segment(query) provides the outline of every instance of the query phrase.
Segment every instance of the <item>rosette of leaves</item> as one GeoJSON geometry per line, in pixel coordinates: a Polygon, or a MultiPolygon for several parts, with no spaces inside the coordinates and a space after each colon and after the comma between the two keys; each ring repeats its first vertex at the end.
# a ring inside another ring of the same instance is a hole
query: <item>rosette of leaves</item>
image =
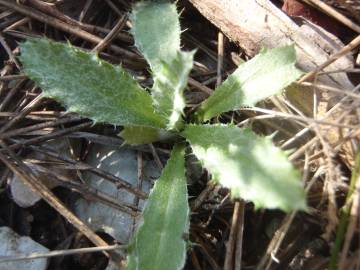
{"type": "Polygon", "coordinates": [[[154,82],[148,93],[122,66],[115,66],[98,58],[95,54],[85,52],[70,45],[54,42],[47,39],[33,39],[21,44],[21,58],[25,73],[42,88],[43,96],[58,100],[71,112],[76,112],[97,122],[105,122],[125,127],[121,134],[127,144],[141,144],[154,142],[176,135],[177,141],[160,178],[156,182],[150,194],[139,225],[128,248],[127,269],[182,269],[186,256],[186,245],[183,235],[187,233],[189,225],[189,212],[184,159],[185,148],[190,147],[192,152],[212,176],[213,180],[230,189],[233,197],[252,201],[256,207],[277,208],[287,211],[305,209],[305,196],[297,172],[288,160],[286,153],[274,146],[270,138],[260,136],[248,129],[241,129],[231,124],[209,124],[209,120],[225,112],[236,110],[244,106],[253,106],[259,101],[273,95],[278,94],[303,73],[295,67],[295,51],[293,45],[263,51],[252,59],[238,67],[196,110],[193,123],[185,123],[183,115],[186,104],[184,93],[193,63],[194,52],[181,51],[180,40],[181,31],[176,6],[166,1],[153,2],[149,1],[136,4],[131,14],[132,28],[135,44],[149,64],[154,82]]]}

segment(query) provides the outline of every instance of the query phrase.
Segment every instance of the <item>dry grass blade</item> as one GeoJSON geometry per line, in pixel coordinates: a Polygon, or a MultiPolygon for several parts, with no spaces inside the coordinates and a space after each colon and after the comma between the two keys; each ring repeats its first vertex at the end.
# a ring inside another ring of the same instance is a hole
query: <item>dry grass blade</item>
{"type": "MultiPolygon", "coordinates": [[[[347,103],[350,97],[346,96],[341,98],[338,102],[323,115],[321,117],[319,120],[324,120],[328,118],[334,118],[337,110],[342,107],[347,103]]],[[[290,156],[290,160],[294,160],[302,155],[308,149],[314,145],[319,141],[319,137],[314,137],[305,144],[298,149],[290,156]]],[[[313,124],[299,131],[292,137],[282,144],[282,147],[285,148],[304,137],[307,133],[313,129],[313,124]]],[[[349,135],[344,135],[342,140],[338,141],[334,147],[336,147],[336,151],[340,150],[338,146],[345,143],[349,139],[349,135]]],[[[346,115],[350,114],[353,110],[357,104],[354,104],[354,107],[347,106],[347,110],[345,114],[346,115]]],[[[358,86],[351,90],[350,94],[351,93],[355,94],[360,88],[360,84],[358,86]]],[[[348,134],[352,134],[352,137],[356,137],[353,133],[359,128],[354,127],[354,129],[350,129],[350,133],[349,131],[348,134]]],[[[343,119],[338,117],[337,121],[339,122],[343,119]]]]}
{"type": "MultiPolygon", "coordinates": [[[[22,79],[17,83],[15,87],[14,87],[8,92],[6,96],[2,101],[0,105],[0,111],[3,111],[9,103],[15,94],[20,90],[22,86],[26,81],[26,79],[22,79]]],[[[4,129],[3,127],[2,129],[4,129]]]]}
{"type": "MultiPolygon", "coordinates": [[[[260,270],[265,269],[270,269],[271,265],[272,265],[273,261],[276,261],[276,256],[293,221],[297,213],[298,212],[294,211],[286,216],[283,220],[281,225],[275,232],[273,237],[268,245],[265,253],[256,267],[256,269],[260,270]]],[[[307,184],[306,191],[309,192],[312,186],[316,181],[321,174],[323,174],[323,169],[321,166],[307,184]]],[[[303,181],[305,183],[307,179],[309,170],[308,155],[306,155],[304,166],[304,170],[303,181]]]]}
{"type": "Polygon", "coordinates": [[[344,56],[356,48],[360,45],[360,35],[358,35],[358,36],[336,53],[330,56],[329,59],[322,64],[320,65],[314,70],[308,73],[299,80],[299,83],[314,79],[317,74],[325,68],[340,58],[344,56]]]}
{"type": "Polygon", "coordinates": [[[241,220],[240,215],[240,202],[236,201],[238,202],[235,202],[233,214],[231,224],[230,233],[228,241],[226,245],[226,252],[225,257],[224,270],[230,270],[234,268],[234,263],[235,255],[234,253],[236,246],[237,235],[239,230],[239,221],[241,220]]]}
{"type": "Polygon", "coordinates": [[[254,107],[252,108],[245,108],[240,110],[254,111],[269,114],[275,116],[279,118],[283,118],[301,121],[310,124],[324,125],[328,126],[346,128],[355,129],[359,127],[357,126],[343,124],[335,122],[331,122],[322,120],[317,120],[312,118],[301,116],[297,116],[293,114],[291,114],[283,113],[272,110],[265,109],[261,108],[254,107]]]}
{"type": "Polygon", "coordinates": [[[93,124],[91,120],[86,122],[82,123],[69,128],[66,128],[58,130],[49,134],[25,140],[12,140],[12,141],[16,142],[8,147],[11,149],[17,149],[22,147],[25,145],[37,144],[43,142],[72,133],[72,132],[77,131],[90,126],[93,124]]]}
{"type": "MultiPolygon", "coordinates": [[[[122,202],[117,199],[94,188],[90,186],[85,184],[81,184],[65,176],[55,173],[48,169],[43,166],[33,164],[34,168],[40,172],[44,174],[49,178],[53,179],[61,185],[80,194],[80,195],[84,197],[88,200],[102,203],[109,206],[135,217],[139,214],[140,210],[136,207],[134,205],[122,202]]],[[[68,167],[65,168],[69,169],[68,167]]]]}
{"type": "Polygon", "coordinates": [[[343,246],[342,250],[338,267],[338,269],[346,269],[346,267],[345,266],[349,251],[351,242],[354,236],[356,229],[357,226],[359,226],[358,223],[359,204],[360,196],[360,184],[359,177],[358,177],[354,194],[353,194],[351,210],[350,211],[349,225],[347,227],[347,232],[345,236],[344,246],[343,246]]]}
{"type": "Polygon", "coordinates": [[[12,137],[27,133],[33,131],[56,126],[70,123],[80,121],[82,120],[82,118],[75,116],[71,117],[42,123],[38,124],[36,124],[26,127],[12,130],[8,132],[2,132],[0,135],[0,139],[8,139],[12,137]]]}
{"type": "Polygon", "coordinates": [[[355,23],[339,12],[334,8],[319,0],[306,0],[304,1],[308,2],[331,16],[336,19],[343,24],[358,33],[360,33],[360,26],[355,23]]]}
{"type": "MultiPolygon", "coordinates": [[[[256,54],[259,48],[279,46],[281,42],[297,44],[297,61],[308,73],[295,85],[302,93],[293,99],[288,90],[284,95],[271,98],[253,108],[245,108],[232,114],[227,112],[211,123],[233,123],[238,126],[250,128],[259,134],[272,135],[274,142],[290,152],[289,160],[302,172],[310,211],[286,215],[272,210],[256,211],[250,202],[233,202],[227,190],[210,181],[207,172],[189,176],[188,183],[191,212],[191,229],[189,239],[194,244],[188,254],[187,269],[197,269],[241,269],[325,269],[329,264],[331,246],[336,245],[336,267],[329,269],[360,269],[359,250],[359,191],[349,183],[360,138],[359,85],[354,87],[346,78],[347,73],[356,83],[359,67],[343,64],[351,53],[357,53],[360,41],[359,23],[352,20],[358,17],[345,11],[347,0],[326,1],[339,3],[342,9],[330,8],[318,0],[296,0],[317,3],[322,15],[330,14],[343,24],[344,33],[336,37],[351,43],[323,49],[320,43],[303,36],[306,23],[300,19],[296,24],[273,4],[287,1],[260,0],[256,1],[218,0],[190,0],[177,2],[178,8],[182,10],[181,23],[187,30],[181,43],[185,50],[197,49],[195,65],[186,92],[188,98],[185,119],[196,110],[200,102],[213,93],[217,85],[241,63],[256,54]],[[230,5],[243,6],[245,14],[257,5],[267,10],[266,16],[240,16],[236,8],[226,9],[230,5]],[[317,249],[312,249],[310,242],[321,239],[324,244],[317,249]],[[343,224],[341,212],[346,207],[349,221],[343,224]],[[318,109],[327,97],[332,99],[323,110],[318,109]],[[337,225],[341,242],[333,240],[337,225]],[[344,204],[346,194],[352,192],[351,200],[344,204]],[[279,36],[277,30],[285,33],[289,29],[288,36],[279,36]],[[335,141],[329,135],[332,131],[338,136],[335,141]],[[311,63],[307,66],[303,61],[304,56],[311,63]],[[253,22],[254,27],[247,25],[245,20],[253,22]],[[314,54],[320,47],[321,54],[314,54]],[[207,18],[199,16],[201,11],[207,18]]],[[[148,186],[145,166],[150,159],[156,161],[158,167],[162,169],[169,154],[169,144],[164,142],[130,148],[138,152],[137,183],[130,185],[126,180],[88,163],[89,153],[94,145],[128,148],[117,134],[122,128],[95,124],[85,119],[65,113],[58,104],[39,95],[41,91],[22,72],[16,58],[19,52],[18,44],[27,39],[45,36],[53,40],[63,42],[68,40],[78,48],[95,52],[111,63],[123,65],[144,87],[151,88],[152,80],[145,62],[133,48],[134,40],[129,32],[131,26],[126,15],[131,6],[129,1],[117,0],[50,1],[36,0],[19,1],[0,0],[0,69],[0,139],[7,143],[0,148],[0,161],[5,164],[0,176],[0,201],[7,200],[12,207],[0,207],[0,223],[8,218],[3,208],[11,208],[10,227],[17,227],[17,215],[34,211],[33,207],[19,210],[8,192],[1,192],[8,189],[12,179],[12,172],[16,173],[37,192],[42,194],[52,207],[51,213],[61,212],[63,224],[53,226],[49,224],[39,226],[35,229],[65,231],[56,241],[56,246],[48,247],[55,250],[47,254],[23,254],[23,256],[3,259],[28,259],[94,252],[108,252],[122,250],[122,246],[109,246],[85,225],[78,221],[61,202],[64,189],[66,201],[75,195],[129,214],[133,228],[142,203],[149,195],[140,188],[148,186]],[[81,181],[83,174],[99,177],[130,193],[134,199],[126,203],[81,181]],[[54,139],[69,139],[82,149],[69,157],[47,145],[54,139]],[[100,247],[79,249],[76,242],[60,243],[73,236],[79,230],[100,247]],[[38,172],[37,177],[45,176],[60,185],[52,191],[45,190],[30,171],[30,167],[38,172]],[[45,158],[37,158],[24,158],[29,153],[37,153],[45,158]],[[52,168],[73,172],[73,176],[52,170],[52,168]]],[[[35,223],[48,213],[43,210],[34,214],[35,223]]],[[[55,265],[55,269],[73,269],[72,265],[64,264],[55,265]]],[[[42,240],[31,234],[32,238],[40,244],[42,240]]],[[[28,226],[25,218],[18,224],[28,226]]],[[[83,269],[101,269],[87,266],[83,269]]]]}
{"type": "Polygon", "coordinates": [[[9,56],[9,59],[15,64],[18,69],[20,69],[20,65],[14,55],[12,51],[7,44],[3,36],[0,33],[0,44],[4,47],[6,51],[9,56]]]}
{"type": "MultiPolygon", "coordinates": [[[[85,31],[80,28],[73,25],[70,25],[56,18],[47,15],[27,6],[20,5],[15,3],[4,0],[0,0],[0,4],[6,7],[16,11],[22,14],[35,19],[59,29],[82,38],[87,41],[97,44],[103,41],[101,38],[85,31]]],[[[109,48],[122,55],[128,58],[135,59],[139,59],[137,55],[127,50],[121,48],[115,45],[110,45],[109,48]]]]}
{"type": "Polygon", "coordinates": [[[76,249],[60,250],[56,250],[46,253],[36,253],[26,254],[15,256],[8,256],[0,258],[0,263],[11,262],[25,260],[31,260],[44,258],[48,258],[60,256],[64,256],[71,255],[89,253],[100,252],[116,250],[120,249],[124,249],[126,247],[119,245],[113,245],[109,246],[97,247],[82,248],[76,249]]]}
{"type": "Polygon", "coordinates": [[[22,75],[18,74],[20,75],[10,75],[0,76],[0,81],[10,81],[18,79],[24,79],[28,77],[26,75],[22,75]]]}
{"type": "Polygon", "coordinates": [[[117,35],[123,28],[124,27],[127,20],[127,16],[125,15],[123,15],[116,24],[113,28],[103,40],[99,43],[96,46],[92,51],[98,53],[99,53],[105,49],[117,35]]]}
{"type": "Polygon", "coordinates": [[[23,118],[33,110],[41,103],[42,99],[42,97],[41,96],[37,96],[29,103],[25,106],[21,112],[16,115],[11,119],[4,125],[2,127],[0,130],[0,133],[2,133],[9,129],[11,127],[16,123],[23,119],[23,118]]]}
{"type": "Polygon", "coordinates": [[[73,166],[78,170],[86,170],[103,178],[115,184],[118,188],[122,188],[134,194],[141,199],[144,199],[148,196],[144,192],[138,189],[133,188],[128,182],[124,180],[98,168],[93,167],[83,162],[73,160],[69,158],[60,155],[49,149],[45,147],[39,146],[30,146],[30,148],[34,150],[56,159],[60,161],[67,162],[73,166]]]}
{"type": "Polygon", "coordinates": [[[243,236],[244,229],[245,215],[244,217],[245,211],[245,203],[242,199],[239,203],[239,214],[238,227],[236,243],[235,252],[234,258],[235,258],[234,266],[234,270],[241,270],[242,268],[242,264],[243,246],[243,242],[244,234],[243,236]]]}
{"type": "Polygon", "coordinates": [[[332,251],[329,267],[330,270],[339,269],[345,269],[337,267],[344,266],[352,237],[354,233],[356,222],[357,224],[359,216],[358,213],[359,187],[360,156],[360,152],[357,152],[355,163],[352,173],[351,180],[345,204],[341,210],[340,221],[337,229],[335,242],[332,251]],[[339,266],[338,263],[338,259],[341,247],[344,242],[340,259],[339,266]]]}
{"type": "Polygon", "coordinates": [[[222,80],[222,76],[224,53],[224,42],[226,41],[224,36],[220,31],[218,34],[218,51],[217,66],[217,70],[216,85],[218,86],[221,84],[222,80]]]}

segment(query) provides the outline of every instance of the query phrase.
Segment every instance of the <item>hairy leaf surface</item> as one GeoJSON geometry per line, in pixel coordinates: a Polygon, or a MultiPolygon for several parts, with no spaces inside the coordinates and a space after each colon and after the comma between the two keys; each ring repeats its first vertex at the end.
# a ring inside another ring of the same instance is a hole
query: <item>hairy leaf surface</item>
{"type": "Polygon", "coordinates": [[[131,15],[131,20],[133,25],[132,30],[132,34],[134,35],[136,48],[138,48],[150,65],[151,69],[155,72],[162,68],[162,61],[170,61],[176,57],[176,55],[180,49],[180,29],[179,16],[176,9],[176,5],[166,1],[144,1],[135,5],[131,15]]]}
{"type": "Polygon", "coordinates": [[[256,207],[279,208],[284,210],[305,209],[305,197],[297,172],[287,158],[286,154],[278,148],[273,145],[270,138],[258,136],[250,130],[237,128],[236,126],[218,125],[188,125],[183,133],[185,137],[189,142],[196,156],[207,170],[212,174],[213,179],[226,187],[231,189],[232,196],[254,201],[256,207]]]}
{"type": "Polygon", "coordinates": [[[154,106],[158,112],[168,119],[167,125],[167,129],[171,130],[172,129],[178,130],[182,128],[183,121],[182,120],[183,110],[185,106],[185,99],[183,93],[188,81],[188,77],[193,65],[193,58],[194,52],[181,52],[179,51],[174,59],[170,63],[163,62],[160,70],[154,74],[154,85],[152,91],[153,102],[154,106]]]}
{"type": "Polygon", "coordinates": [[[224,112],[238,109],[244,106],[253,106],[259,101],[270,96],[280,93],[284,88],[293,82],[302,75],[302,72],[295,67],[296,58],[294,46],[286,46],[269,50],[264,50],[250,60],[240,65],[235,72],[228,77],[214,92],[209,98],[202,103],[197,112],[197,116],[200,121],[206,121],[224,112]]]}
{"type": "Polygon", "coordinates": [[[184,233],[188,233],[189,221],[189,212],[186,181],[184,163],[184,145],[176,145],[173,150],[160,178],[156,182],[150,194],[143,213],[142,220],[131,242],[128,256],[126,269],[130,270],[137,269],[154,269],[163,270],[182,269],[185,261],[186,251],[186,244],[183,238],[184,233]]]}
{"type": "Polygon", "coordinates": [[[189,74],[193,65],[193,58],[194,52],[180,52],[180,28],[176,5],[166,1],[150,2],[142,2],[136,5],[132,13],[132,17],[133,27],[132,31],[135,39],[135,44],[143,54],[149,63],[153,73],[154,83],[152,90],[153,103],[158,113],[162,114],[167,120],[167,130],[180,130],[183,124],[182,117],[185,101],[183,92],[187,84],[189,74]]]}
{"type": "Polygon", "coordinates": [[[151,96],[143,90],[133,78],[120,66],[114,66],[107,62],[101,60],[94,54],[88,53],[68,45],[51,41],[47,39],[33,39],[22,44],[20,58],[24,66],[24,72],[42,88],[44,96],[55,99],[63,103],[70,112],[76,112],[97,122],[107,122],[116,125],[120,125],[156,127],[161,128],[165,126],[165,119],[160,115],[156,113],[153,107],[151,96]]]}

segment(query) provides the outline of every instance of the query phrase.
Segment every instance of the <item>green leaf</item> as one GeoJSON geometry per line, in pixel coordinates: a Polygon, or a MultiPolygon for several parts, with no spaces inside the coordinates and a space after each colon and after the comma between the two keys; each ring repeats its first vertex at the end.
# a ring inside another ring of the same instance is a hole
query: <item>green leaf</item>
{"type": "Polygon", "coordinates": [[[119,135],[124,139],[126,144],[134,145],[145,144],[153,143],[153,142],[166,140],[170,139],[175,136],[174,135],[174,134],[168,131],[162,129],[158,129],[146,127],[134,126],[127,126],[129,127],[124,127],[124,128],[120,133],[119,135]]]}
{"type": "Polygon", "coordinates": [[[142,220],[131,242],[129,249],[129,254],[127,260],[127,270],[138,269],[152,269],[163,270],[182,269],[185,261],[186,253],[186,244],[182,236],[188,232],[189,222],[189,212],[187,192],[187,187],[184,164],[184,145],[176,145],[173,150],[160,178],[156,182],[150,194],[143,212],[142,220]]]}
{"type": "Polygon", "coordinates": [[[183,110],[185,106],[185,100],[183,96],[183,92],[187,84],[189,74],[192,68],[194,52],[180,52],[180,26],[177,12],[176,5],[166,1],[154,2],[148,2],[142,2],[136,5],[132,13],[132,20],[133,26],[132,31],[135,38],[135,44],[142,53],[149,63],[153,72],[154,80],[154,84],[152,90],[153,103],[158,113],[162,114],[167,120],[167,130],[178,130],[182,128],[183,123],[182,118],[183,110]]]}
{"type": "Polygon", "coordinates": [[[203,165],[212,175],[213,179],[228,188],[230,188],[233,197],[240,197],[244,199],[253,201],[256,207],[277,208],[285,210],[306,209],[304,192],[301,186],[297,172],[287,158],[286,153],[274,146],[270,138],[258,136],[250,130],[237,128],[236,126],[218,125],[187,125],[182,135],[189,141],[195,155],[203,165]]]}
{"type": "Polygon", "coordinates": [[[235,72],[228,77],[214,92],[209,98],[202,103],[197,112],[197,118],[201,121],[206,121],[224,112],[238,109],[244,106],[253,106],[260,100],[279,93],[303,74],[302,72],[295,67],[296,58],[294,46],[287,46],[268,50],[264,50],[248,62],[240,65],[235,72]]]}
{"type": "Polygon", "coordinates": [[[162,61],[170,61],[175,58],[177,53],[180,49],[180,34],[181,32],[176,5],[166,1],[146,1],[136,4],[131,14],[132,28],[132,33],[135,39],[135,44],[136,46],[144,56],[150,65],[151,69],[155,72],[162,68],[162,61]]]}
{"type": "Polygon", "coordinates": [[[116,125],[123,125],[155,127],[161,128],[165,126],[165,119],[160,115],[156,113],[152,105],[152,100],[150,95],[144,91],[132,77],[120,66],[114,66],[107,62],[100,60],[95,54],[87,53],[68,45],[51,41],[47,39],[33,39],[26,42],[21,45],[21,54],[20,58],[24,66],[25,73],[41,87],[45,97],[53,98],[61,102],[66,106],[68,111],[78,113],[83,116],[90,118],[96,122],[107,122],[116,125]]]}
{"type": "Polygon", "coordinates": [[[181,52],[179,51],[174,59],[170,63],[162,62],[162,66],[160,70],[154,74],[154,85],[152,89],[153,104],[159,114],[161,114],[168,120],[167,125],[167,129],[172,130],[178,130],[182,128],[183,122],[182,120],[183,110],[186,104],[183,93],[188,81],[188,77],[193,65],[193,58],[194,52],[181,52]]]}

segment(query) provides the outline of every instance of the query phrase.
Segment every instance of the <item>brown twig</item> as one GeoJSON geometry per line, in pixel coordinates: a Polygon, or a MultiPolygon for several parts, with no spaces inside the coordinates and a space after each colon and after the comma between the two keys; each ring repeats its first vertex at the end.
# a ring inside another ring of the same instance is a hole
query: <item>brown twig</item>
{"type": "Polygon", "coordinates": [[[226,246],[225,261],[223,270],[232,270],[234,267],[234,251],[235,251],[237,235],[239,227],[238,228],[240,217],[240,202],[236,200],[234,207],[234,208],[231,225],[229,238],[227,243],[226,246]]]}
{"type": "Polygon", "coordinates": [[[360,26],[356,24],[345,16],[343,15],[334,8],[330,6],[324,2],[319,0],[305,0],[305,2],[307,2],[319,9],[323,11],[343,24],[356,32],[360,34],[360,26]]]}
{"type": "MultiPolygon", "coordinates": [[[[15,2],[11,2],[4,0],[0,0],[0,5],[2,5],[18,12],[26,16],[33,18],[42,22],[50,25],[61,30],[79,37],[87,41],[97,44],[101,42],[103,38],[101,38],[81,29],[80,27],[73,25],[69,25],[69,24],[58,19],[47,15],[36,10],[30,7],[17,4],[15,2]]],[[[115,45],[110,45],[109,48],[111,48],[113,51],[133,60],[136,59],[141,61],[137,54],[124,49],[115,45]]]]}
{"type": "Polygon", "coordinates": [[[42,129],[56,126],[70,123],[77,122],[83,120],[83,118],[76,116],[72,117],[70,117],[62,119],[58,119],[53,121],[46,122],[38,124],[34,124],[30,126],[12,130],[4,133],[0,133],[0,139],[5,139],[23,134],[33,131],[42,129]]]}
{"type": "Polygon", "coordinates": [[[207,87],[201,83],[190,77],[189,78],[188,82],[190,86],[192,86],[201,91],[207,94],[207,95],[211,95],[213,92],[213,90],[207,87]]]}
{"type": "Polygon", "coordinates": [[[26,75],[22,75],[20,74],[18,75],[12,75],[0,76],[0,81],[10,81],[18,79],[24,79],[28,77],[26,75]]]}
{"type": "Polygon", "coordinates": [[[209,181],[205,188],[202,191],[197,197],[191,204],[191,211],[196,211],[203,203],[207,198],[209,195],[214,189],[216,185],[216,183],[209,181]]]}
{"type": "Polygon", "coordinates": [[[241,270],[242,268],[242,263],[243,243],[243,236],[245,221],[245,204],[244,200],[240,200],[239,203],[239,213],[237,234],[235,252],[234,258],[235,258],[234,266],[234,270],[241,270]]]}
{"type": "Polygon", "coordinates": [[[105,0],[105,1],[114,12],[119,16],[123,16],[123,14],[111,0],[105,0]]]}
{"type": "Polygon", "coordinates": [[[16,66],[20,71],[20,65],[13,53],[9,46],[8,47],[7,43],[4,38],[1,34],[0,32],[0,43],[3,47],[7,53],[9,57],[9,58],[16,66]]]}
{"type": "Polygon", "coordinates": [[[218,32],[218,47],[217,66],[217,73],[216,86],[218,86],[221,84],[222,80],[222,74],[224,54],[224,42],[225,40],[224,36],[222,32],[218,32]]]}
{"type": "Polygon", "coordinates": [[[360,45],[360,35],[358,35],[358,36],[336,53],[330,56],[329,59],[315,69],[308,73],[299,80],[298,83],[301,83],[310,80],[312,80],[318,73],[341,57],[347,54],[360,45]]]}
{"type": "Polygon", "coordinates": [[[80,248],[74,249],[60,250],[56,250],[45,253],[35,253],[25,254],[13,256],[2,256],[0,259],[0,263],[20,261],[27,260],[31,260],[45,258],[50,258],[54,257],[71,255],[89,253],[100,252],[117,250],[126,248],[125,246],[121,245],[112,245],[108,246],[109,245],[105,246],[94,247],[80,248]]]}
{"type": "MultiPolygon", "coordinates": [[[[12,172],[18,176],[20,180],[33,191],[37,194],[64,217],[67,220],[97,246],[107,246],[106,242],[92,231],[86,224],[79,219],[70,211],[69,211],[57,197],[40,181],[37,181],[31,170],[16,157],[15,153],[10,149],[2,142],[0,142],[2,147],[11,157],[13,161],[9,160],[4,154],[0,153],[0,159],[12,172]],[[16,165],[13,163],[16,162],[16,165]]],[[[121,260],[115,253],[111,253],[111,256],[115,263],[116,263],[120,266],[121,260]]]]}
{"type": "Polygon", "coordinates": [[[93,2],[93,0],[87,0],[84,6],[84,7],[81,12],[79,16],[79,22],[82,22],[84,19],[93,2]]]}
{"type": "Polygon", "coordinates": [[[95,48],[91,51],[98,53],[99,53],[104,50],[107,46],[109,46],[112,40],[118,35],[119,31],[121,31],[125,25],[127,20],[127,16],[125,15],[123,15],[116,24],[113,28],[101,42],[97,44],[95,48]]]}
{"type": "MultiPolygon", "coordinates": [[[[19,91],[26,81],[26,79],[22,79],[8,92],[5,98],[1,101],[0,106],[0,111],[3,111],[8,105],[11,101],[12,97],[19,91]]],[[[4,131],[0,131],[0,133],[2,132],[4,131]]]]}
{"type": "Polygon", "coordinates": [[[6,131],[16,123],[23,119],[23,118],[38,106],[41,104],[42,100],[42,95],[41,97],[40,95],[36,97],[24,107],[21,111],[21,112],[16,115],[4,125],[1,127],[0,132],[0,133],[4,133],[6,131]]]}
{"type": "Polygon", "coordinates": [[[149,144],[150,149],[156,163],[160,170],[161,170],[165,167],[164,166],[161,161],[157,152],[154,146],[152,145],[154,144],[149,144]]]}
{"type": "Polygon", "coordinates": [[[359,217],[360,195],[360,178],[359,176],[356,180],[355,189],[353,192],[352,197],[352,203],[349,218],[349,223],[347,227],[347,231],[345,236],[344,243],[341,254],[338,266],[338,269],[346,269],[345,265],[349,249],[350,249],[350,245],[351,243],[356,230],[356,225],[360,226],[359,225],[359,217]]]}
{"type": "Polygon", "coordinates": [[[200,238],[202,237],[197,236],[196,239],[196,241],[198,244],[200,252],[204,255],[205,259],[208,261],[212,268],[212,269],[216,270],[220,270],[221,269],[217,262],[216,263],[215,256],[213,256],[206,246],[206,245],[202,239],[200,238]]]}
{"type": "Polygon", "coordinates": [[[136,217],[140,211],[138,208],[133,205],[123,202],[119,201],[118,199],[113,197],[108,194],[102,192],[91,186],[77,182],[63,175],[58,174],[49,169],[42,166],[33,164],[35,169],[39,172],[44,174],[48,178],[54,179],[58,184],[62,186],[75,191],[80,194],[86,199],[96,201],[128,214],[134,217],[136,217]]]}
{"type": "Polygon", "coordinates": [[[28,145],[40,143],[46,141],[65,135],[92,125],[92,121],[88,121],[80,124],[72,127],[59,130],[47,135],[39,136],[35,138],[24,140],[11,140],[16,142],[8,147],[11,149],[17,149],[23,147],[24,145],[28,145]]]}
{"type": "Polygon", "coordinates": [[[137,196],[141,199],[146,199],[147,194],[138,189],[134,188],[127,182],[125,180],[111,174],[98,168],[93,167],[83,162],[73,160],[67,157],[58,155],[57,153],[53,152],[53,150],[46,147],[40,146],[30,146],[29,148],[35,151],[40,152],[48,156],[73,165],[76,169],[81,170],[86,170],[107,180],[115,184],[118,188],[122,188],[137,196]]]}

